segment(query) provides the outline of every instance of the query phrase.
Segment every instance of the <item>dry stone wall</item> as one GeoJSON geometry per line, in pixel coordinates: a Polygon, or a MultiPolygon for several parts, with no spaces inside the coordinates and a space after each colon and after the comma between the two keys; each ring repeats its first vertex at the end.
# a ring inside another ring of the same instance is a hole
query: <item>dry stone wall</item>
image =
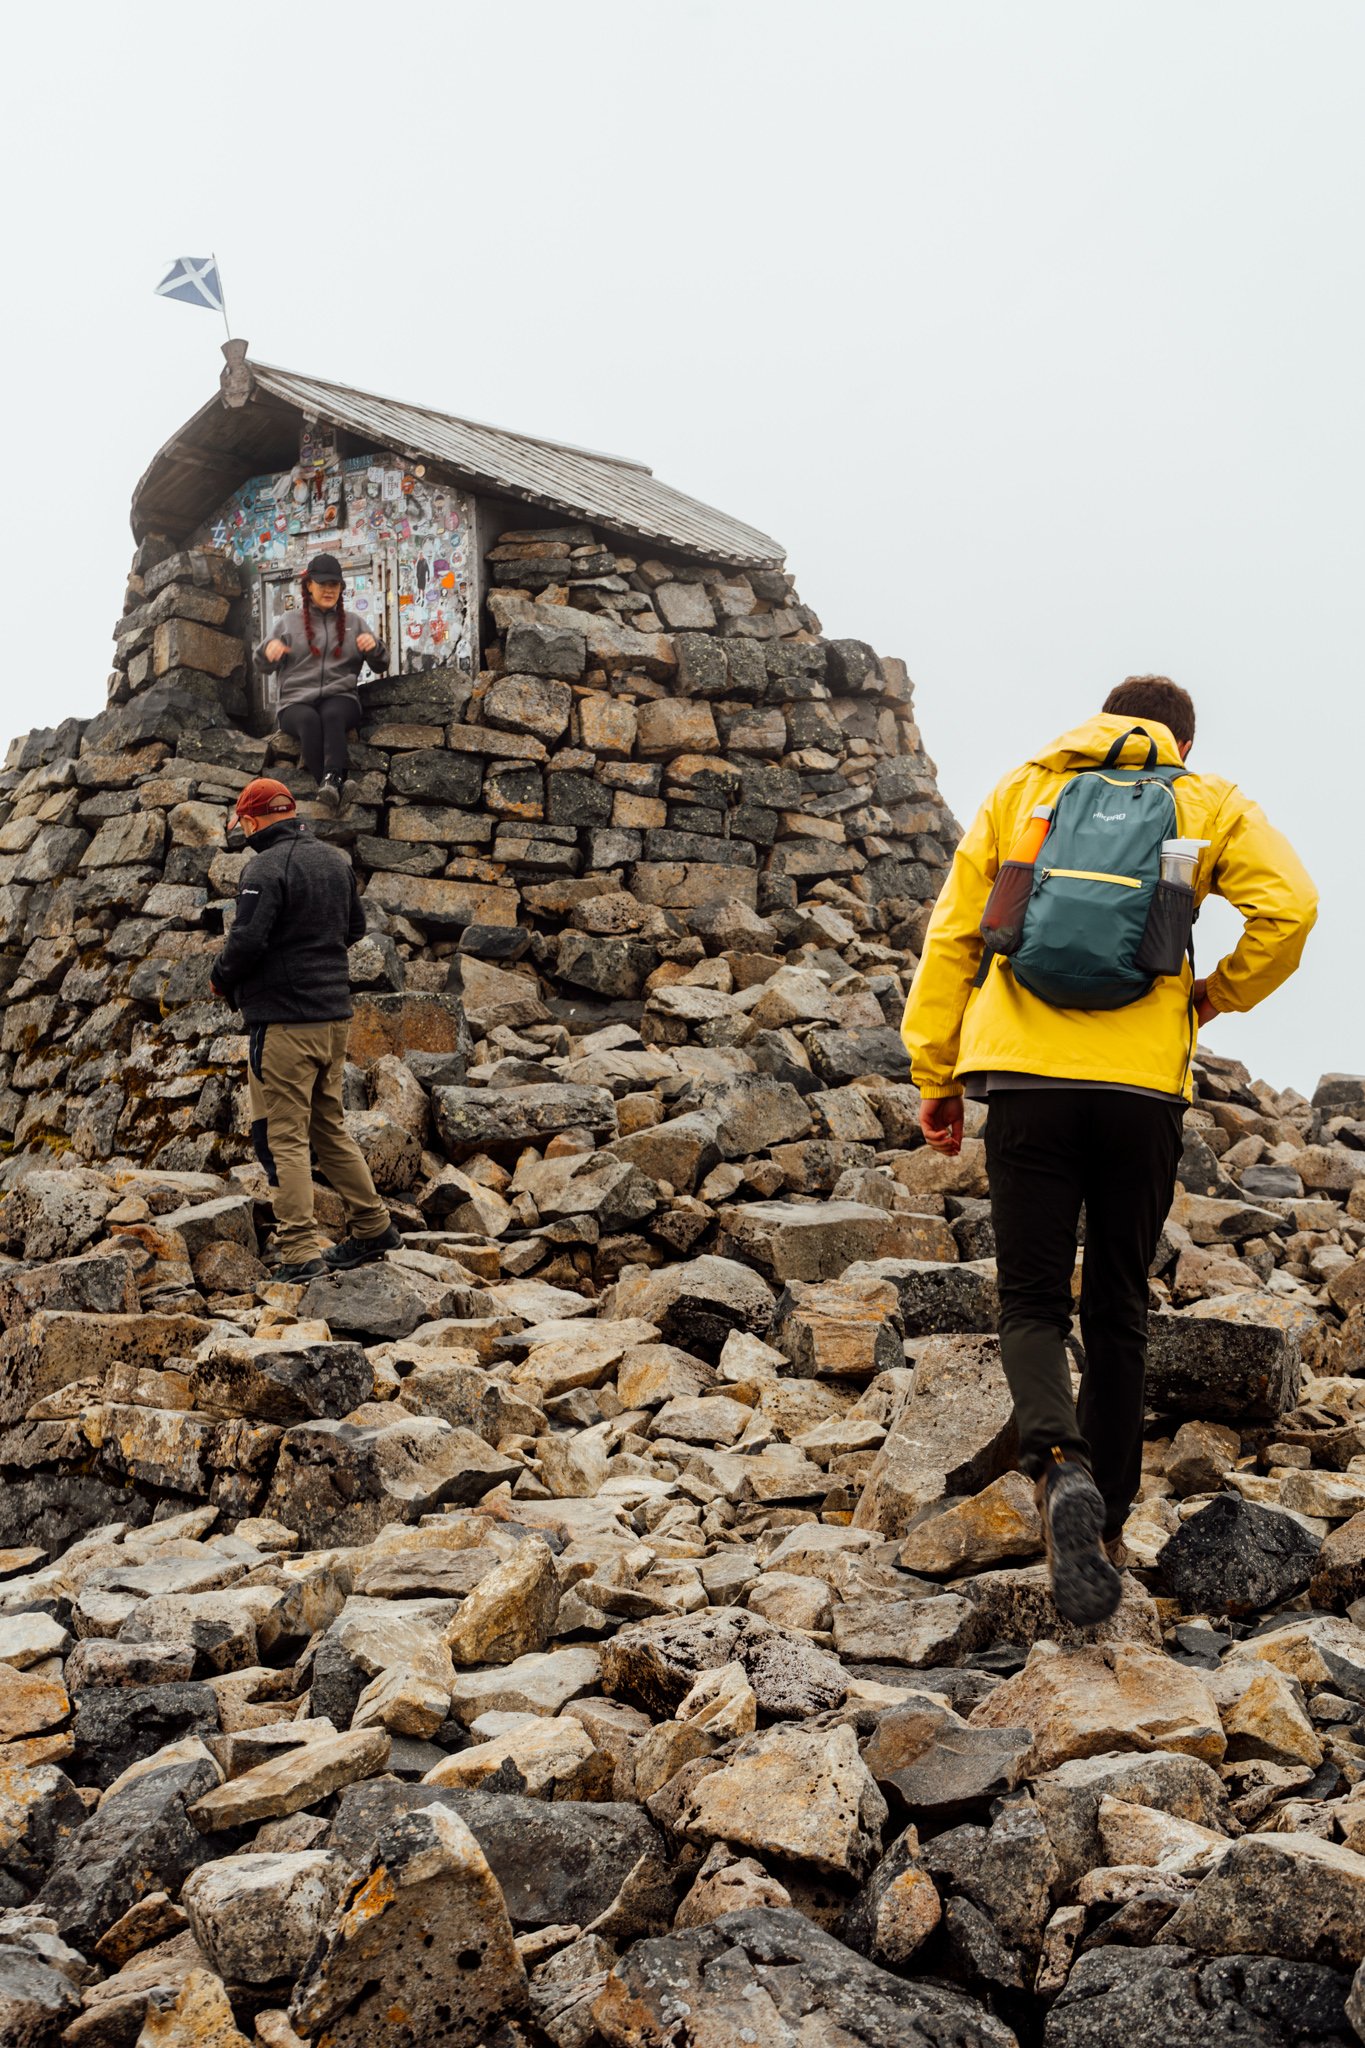
{"type": "MultiPolygon", "coordinates": [[[[704,1044],[753,1042],[761,1066],[842,1070],[860,1055],[843,1033],[884,1033],[865,1057],[885,1068],[915,944],[958,833],[922,748],[904,666],[855,641],[825,639],[783,572],[716,569],[621,554],[584,526],[504,534],[490,552],[486,667],[477,679],[446,669],[369,684],[345,814],[312,827],[347,848],[362,878],[372,935],[352,957],[361,1004],[356,1066],[387,1050],[459,1051],[458,998],[503,1004],[502,1023],[599,1020],[640,1024],[647,1043],[674,1044],[698,1021],[704,1044]],[[821,978],[822,997],[762,1003],[758,990],[785,963],[821,978]],[[665,1000],[663,990],[715,956],[694,997],[665,1000]],[[480,962],[515,973],[511,994],[480,962]]],[[[267,769],[283,774],[309,813],[313,788],[286,739],[246,732],[239,573],[223,556],[146,541],[136,559],[105,713],[30,734],[10,748],[0,807],[0,981],[7,998],[0,1048],[0,1134],[12,1147],[191,1169],[228,1167],[246,1156],[241,1040],[234,1016],[211,1000],[206,977],[245,857],[224,848],[225,811],[246,778],[267,769]]]]}

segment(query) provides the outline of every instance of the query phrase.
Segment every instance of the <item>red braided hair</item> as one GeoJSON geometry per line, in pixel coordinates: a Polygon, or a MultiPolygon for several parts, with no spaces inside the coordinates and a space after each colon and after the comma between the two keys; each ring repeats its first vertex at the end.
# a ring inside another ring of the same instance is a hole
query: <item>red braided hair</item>
{"type": "MultiPolygon", "coordinates": [[[[320,654],[314,635],[313,611],[309,593],[309,580],[306,575],[302,580],[302,605],[305,634],[310,654],[316,659],[320,654]]],[[[342,651],[346,630],[344,599],[342,595],[335,608],[336,630],[335,652],[339,656],[342,651]]]]}

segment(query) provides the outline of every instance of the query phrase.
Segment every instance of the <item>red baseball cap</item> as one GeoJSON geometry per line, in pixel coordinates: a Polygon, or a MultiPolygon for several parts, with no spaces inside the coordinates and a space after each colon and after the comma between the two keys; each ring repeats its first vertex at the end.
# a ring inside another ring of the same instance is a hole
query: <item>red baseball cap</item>
{"type": "Polygon", "coordinates": [[[260,777],[249,782],[240,793],[234,806],[234,815],[238,818],[293,815],[296,810],[295,798],[284,784],[272,778],[260,777]]]}

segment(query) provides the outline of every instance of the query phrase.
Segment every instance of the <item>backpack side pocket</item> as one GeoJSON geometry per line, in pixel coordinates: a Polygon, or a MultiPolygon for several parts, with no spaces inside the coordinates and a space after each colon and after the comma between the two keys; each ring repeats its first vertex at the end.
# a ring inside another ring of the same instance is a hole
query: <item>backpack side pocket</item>
{"type": "Polygon", "coordinates": [[[1035,867],[1033,862],[1007,861],[1001,865],[994,882],[979,927],[987,951],[1009,956],[1016,952],[1022,940],[1024,921],[1034,886],[1035,867]]]}
{"type": "Polygon", "coordinates": [[[1162,879],[1157,882],[1150,905],[1143,936],[1136,958],[1136,965],[1141,972],[1155,976],[1167,976],[1179,973],[1190,950],[1195,909],[1194,891],[1191,887],[1162,879]]]}

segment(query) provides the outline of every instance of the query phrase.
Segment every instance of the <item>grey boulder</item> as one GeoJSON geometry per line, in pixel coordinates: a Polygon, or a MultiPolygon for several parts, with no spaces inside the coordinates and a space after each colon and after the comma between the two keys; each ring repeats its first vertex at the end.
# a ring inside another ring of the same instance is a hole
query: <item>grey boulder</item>
{"type": "Polygon", "coordinates": [[[1286,1331],[1269,1323],[1228,1321],[1159,1311],[1149,1318],[1147,1401],[1160,1412],[1206,1420],[1226,1420],[1235,1424],[1277,1420],[1299,1398],[1301,1366],[1297,1341],[1286,1331]]]}
{"type": "Polygon", "coordinates": [[[1208,1959],[1166,1942],[1147,1948],[1105,1945],[1080,1957],[1050,2012],[1042,2038],[1046,2048],[1173,2048],[1226,2048],[1231,2041],[1243,2048],[1355,2048],[1346,2008],[1347,1977],[1318,1963],[1244,1954],[1208,1959]]]}
{"type": "Polygon", "coordinates": [[[894,1976],[854,1952],[793,1909],[757,1908],[723,1915],[707,1926],[635,1943],[613,1968],[592,2006],[592,2017],[607,2048],[640,2048],[640,2043],[669,2043],[669,2048],[706,2048],[721,2041],[841,2043],[841,2048],[1017,2048],[1013,2032],[963,1993],[894,1976]]]}

